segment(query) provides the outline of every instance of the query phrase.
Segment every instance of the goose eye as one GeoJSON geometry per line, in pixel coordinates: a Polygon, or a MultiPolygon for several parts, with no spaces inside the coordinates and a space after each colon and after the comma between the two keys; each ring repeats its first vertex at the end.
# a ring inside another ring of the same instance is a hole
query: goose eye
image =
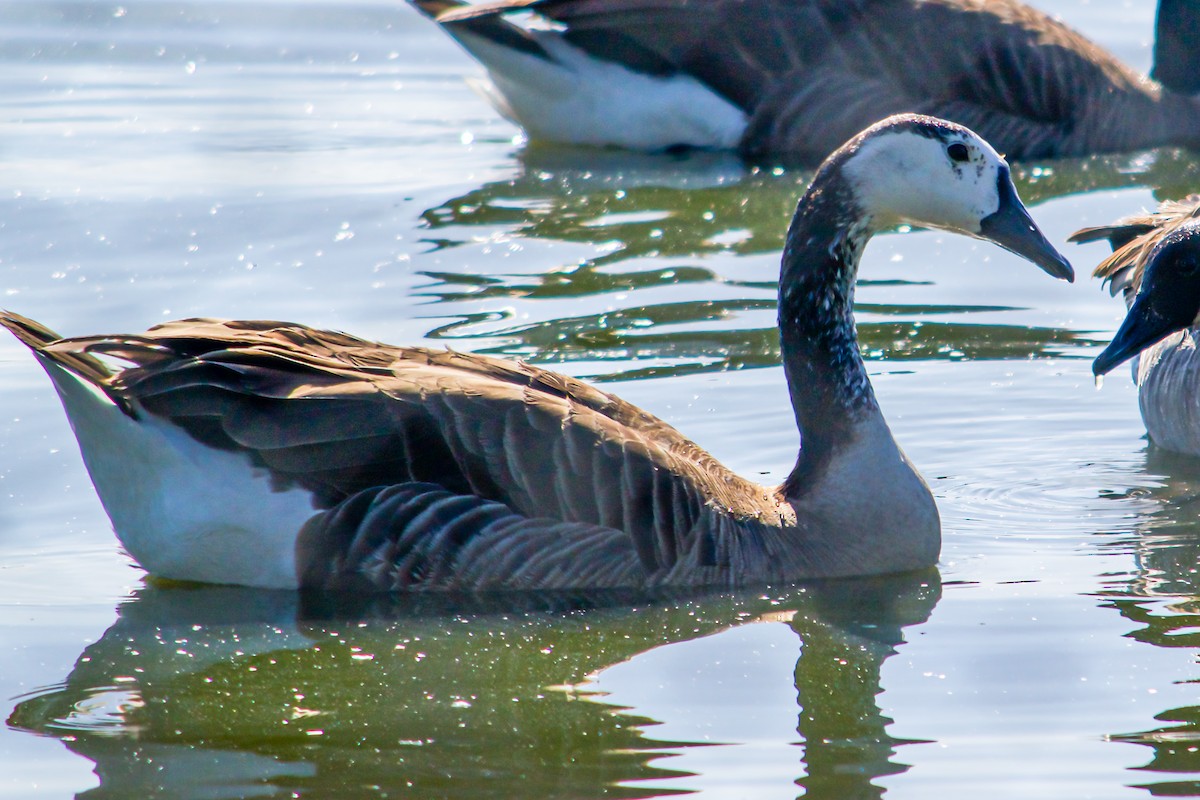
{"type": "Polygon", "coordinates": [[[1182,276],[1189,277],[1196,274],[1199,264],[1195,259],[1185,259],[1177,263],[1176,270],[1182,276]]]}
{"type": "Polygon", "coordinates": [[[947,153],[953,162],[966,162],[969,158],[969,150],[965,144],[956,142],[947,146],[947,153]]]}

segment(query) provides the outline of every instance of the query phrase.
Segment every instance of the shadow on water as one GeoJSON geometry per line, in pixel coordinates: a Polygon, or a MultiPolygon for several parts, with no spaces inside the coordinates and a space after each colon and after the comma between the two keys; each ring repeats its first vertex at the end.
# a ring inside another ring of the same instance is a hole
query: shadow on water
{"type": "Polygon", "coordinates": [[[794,670],[801,749],[784,749],[804,762],[785,766],[808,796],[819,798],[880,798],[874,779],[908,769],[895,758],[899,745],[877,703],[882,663],[905,641],[904,628],[926,622],[940,595],[940,578],[933,572],[879,579],[818,583],[784,590],[683,597],[607,595],[393,596],[364,599],[214,587],[147,587],[119,607],[117,621],[80,655],[70,675],[59,685],[20,699],[7,722],[13,728],[60,739],[70,750],[95,763],[100,785],[83,797],[235,797],[299,792],[307,796],[650,797],[686,790],[654,787],[652,782],[688,776],[661,763],[664,757],[703,744],[652,739],[654,720],[607,704],[589,688],[589,675],[662,645],[695,639],[753,622],[786,622],[796,634],[799,653],[794,670]]]}
{"type": "MultiPolygon", "coordinates": [[[[1149,444],[1146,454],[1146,472],[1158,476],[1158,486],[1137,489],[1119,496],[1138,495],[1152,504],[1148,512],[1140,514],[1131,534],[1114,542],[1115,547],[1130,549],[1134,557],[1134,570],[1126,581],[1115,582],[1104,597],[1105,605],[1136,626],[1124,635],[1131,640],[1159,648],[1200,651],[1200,459],[1169,453],[1149,444]]],[[[1152,750],[1150,761],[1133,769],[1162,779],[1136,784],[1154,796],[1200,797],[1200,704],[1164,710],[1154,718],[1164,724],[1144,731],[1115,733],[1108,738],[1114,741],[1144,745],[1152,750]]],[[[1200,690],[1200,670],[1191,681],[1200,690]]]]}
{"type": "MultiPolygon", "coordinates": [[[[539,272],[477,274],[470,269],[423,271],[431,283],[420,290],[435,303],[457,305],[499,300],[568,301],[577,298],[670,289],[672,301],[622,305],[606,312],[515,323],[507,312],[451,313],[454,321],[432,330],[430,338],[453,341],[485,339],[496,343],[469,349],[543,363],[660,360],[645,370],[621,373],[622,378],[776,365],[780,354],[774,324],[775,282],[730,279],[718,271],[721,256],[772,256],[781,249],[790,216],[811,175],[809,171],[748,168],[729,154],[696,152],[671,156],[532,146],[519,155],[519,173],[510,179],[488,183],[424,211],[428,242],[436,250],[450,250],[495,233],[512,238],[585,244],[598,254],[574,264],[539,272]],[[757,326],[712,329],[716,323],[732,319],[753,321],[757,326]]],[[[858,303],[859,314],[884,316],[886,321],[859,320],[864,357],[874,360],[957,358],[990,360],[1072,355],[1103,342],[1088,334],[1066,329],[992,323],[940,322],[929,317],[1017,310],[995,305],[918,305],[858,303]]],[[[1135,157],[1099,157],[1014,168],[1019,191],[1029,204],[1095,189],[1161,185],[1165,194],[1197,177],[1197,164],[1183,152],[1166,150],[1135,157]]],[[[860,286],[915,283],[902,279],[860,282],[860,286]]]]}

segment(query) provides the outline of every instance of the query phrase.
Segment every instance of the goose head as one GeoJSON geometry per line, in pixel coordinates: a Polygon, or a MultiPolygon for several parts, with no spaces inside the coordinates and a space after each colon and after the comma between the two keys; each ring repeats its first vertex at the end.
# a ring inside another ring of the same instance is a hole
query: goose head
{"type": "Polygon", "coordinates": [[[1093,373],[1099,377],[1174,332],[1200,324],[1200,220],[1192,220],[1174,230],[1157,244],[1148,257],[1138,293],[1128,311],[1125,319],[1110,344],[1093,362],[1093,373]]]}
{"type": "Polygon", "coordinates": [[[1017,196],[1007,162],[981,137],[961,125],[921,115],[899,115],[872,126],[844,146],[841,169],[848,180],[859,209],[872,232],[905,223],[955,232],[992,242],[1028,260],[1056,278],[1073,281],[1073,271],[1068,261],[1046,240],[1017,196]]]}

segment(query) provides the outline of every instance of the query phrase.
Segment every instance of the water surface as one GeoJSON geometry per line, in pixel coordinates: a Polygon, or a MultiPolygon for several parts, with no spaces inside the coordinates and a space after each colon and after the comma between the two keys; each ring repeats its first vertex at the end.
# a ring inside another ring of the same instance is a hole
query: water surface
{"type": "MultiPolygon", "coordinates": [[[[1113,797],[1200,796],[1197,464],[1148,447],[1124,370],[1095,391],[1088,363],[1115,330],[1122,308],[1085,275],[1104,247],[1069,248],[1082,279],[1068,287],[992,246],[933,232],[882,235],[866,251],[857,299],[860,333],[877,393],[899,439],[933,487],[943,517],[945,546],[938,569],[927,574],[691,596],[554,595],[363,600],[152,583],[118,548],[46,378],[16,342],[0,339],[0,696],[0,795],[7,797],[599,797],[649,797],[693,791],[707,797],[1113,797]]],[[[392,2],[27,2],[0,2],[0,288],[3,304],[68,333],[137,330],[164,319],[196,315],[292,319],[381,339],[516,356],[597,381],[672,423],[743,474],[768,482],[783,479],[799,445],[785,396],[773,320],[779,245],[806,174],[750,170],[727,156],[659,157],[529,146],[462,81],[478,68],[410,8],[392,2]]],[[[1200,160],[1167,151],[1016,167],[1019,189],[1056,245],[1079,225],[1098,224],[1200,187],[1200,160]]],[[[1140,69],[1148,66],[1152,4],[1080,0],[1048,7],[1140,69]]]]}

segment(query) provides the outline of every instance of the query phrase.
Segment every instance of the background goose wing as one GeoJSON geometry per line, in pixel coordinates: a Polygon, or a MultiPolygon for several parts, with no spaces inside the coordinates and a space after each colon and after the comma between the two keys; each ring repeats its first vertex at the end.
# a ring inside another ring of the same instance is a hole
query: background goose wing
{"type": "Polygon", "coordinates": [[[856,98],[867,84],[866,94],[883,105],[872,121],[888,113],[903,111],[942,115],[974,127],[1000,149],[1030,157],[1050,152],[1048,145],[1071,133],[1075,120],[1087,110],[1086,97],[1123,85],[1134,87],[1139,78],[1104,51],[1061,24],[1015,0],[995,0],[986,4],[956,0],[705,0],[504,0],[443,12],[438,21],[448,24],[516,11],[534,11],[564,26],[562,37],[598,58],[618,62],[651,75],[691,74],[756,118],[742,143],[746,153],[774,152],[802,153],[811,148],[808,126],[792,121],[796,115],[815,115],[825,127],[821,138],[839,144],[863,128],[859,104],[830,102],[815,111],[795,95],[856,98]],[[756,138],[795,125],[798,137],[785,147],[756,138]]]}

